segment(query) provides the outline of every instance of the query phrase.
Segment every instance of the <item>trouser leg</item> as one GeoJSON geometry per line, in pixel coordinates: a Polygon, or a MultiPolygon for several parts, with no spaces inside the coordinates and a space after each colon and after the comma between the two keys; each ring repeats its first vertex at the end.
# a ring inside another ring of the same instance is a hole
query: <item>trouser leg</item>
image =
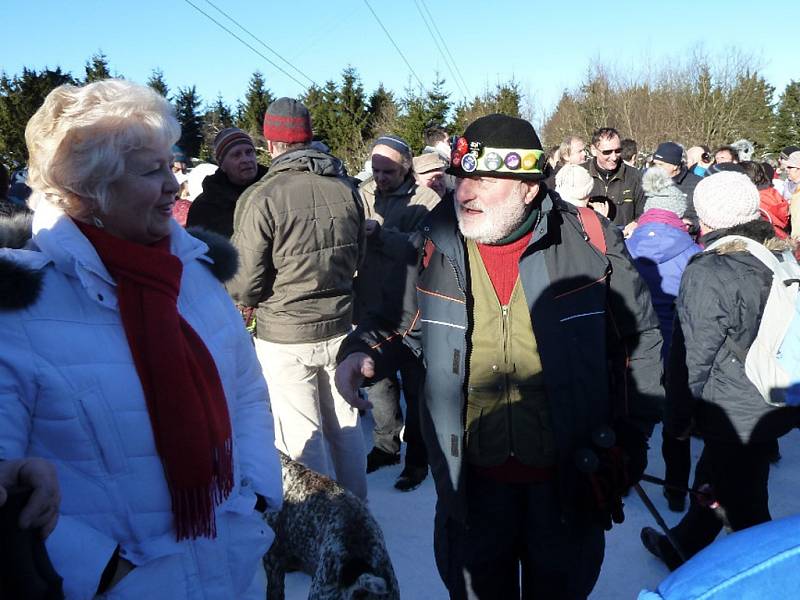
{"type": "Polygon", "coordinates": [[[557,488],[554,482],[525,484],[526,494],[525,517],[523,522],[518,525],[523,533],[522,544],[522,600],[561,599],[579,600],[587,598],[597,582],[604,556],[605,540],[603,528],[596,523],[577,525],[563,522],[557,488]]]}
{"type": "Polygon", "coordinates": [[[405,464],[413,466],[427,466],[427,454],[421,432],[420,413],[420,404],[425,375],[425,370],[421,360],[414,358],[401,366],[402,388],[406,403],[406,412],[404,438],[406,449],[405,464]]]}
{"type": "Polygon", "coordinates": [[[373,438],[375,447],[391,454],[397,454],[400,450],[400,432],[403,426],[403,419],[400,404],[400,389],[397,375],[393,374],[378,381],[368,388],[368,399],[373,404],[372,413],[374,424],[373,438]]]}
{"type": "Polygon", "coordinates": [[[443,516],[437,504],[434,550],[439,571],[452,600],[504,600],[519,598],[519,563],[517,538],[521,520],[522,496],[514,485],[497,483],[483,478],[471,477],[467,486],[468,502],[467,524],[443,516]]]}
{"type": "Polygon", "coordinates": [[[277,344],[255,338],[255,348],[268,386],[275,427],[275,442],[278,449],[315,471],[333,478],[334,474],[322,428],[322,417],[317,386],[317,368],[309,365],[309,358],[314,352],[311,344],[277,344]]]}
{"type": "MultiPolygon", "coordinates": [[[[691,468],[691,442],[690,438],[683,440],[678,439],[662,431],[662,454],[665,465],[665,478],[666,482],[679,488],[688,488],[691,468]]],[[[686,493],[670,487],[665,490],[674,497],[685,497],[686,493]]]]}
{"type": "Polygon", "coordinates": [[[366,447],[361,429],[358,410],[353,407],[339,394],[334,385],[335,359],[344,336],[329,341],[326,345],[325,363],[318,372],[318,383],[324,436],[328,443],[337,481],[344,487],[361,499],[367,499],[366,467],[366,447]]]}

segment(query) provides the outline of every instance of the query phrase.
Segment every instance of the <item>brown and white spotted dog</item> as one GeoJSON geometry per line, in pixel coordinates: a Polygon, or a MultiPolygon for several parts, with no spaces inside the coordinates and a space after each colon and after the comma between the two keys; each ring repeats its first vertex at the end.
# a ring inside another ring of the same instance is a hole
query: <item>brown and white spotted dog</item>
{"type": "Polygon", "coordinates": [[[266,520],[276,533],[275,540],[264,561],[268,579],[267,600],[285,600],[284,579],[287,569],[297,569],[309,574],[312,578],[308,599],[319,600],[400,600],[399,588],[380,528],[364,502],[329,478],[313,471],[280,452],[284,499],[281,511],[267,515],[266,520]]]}

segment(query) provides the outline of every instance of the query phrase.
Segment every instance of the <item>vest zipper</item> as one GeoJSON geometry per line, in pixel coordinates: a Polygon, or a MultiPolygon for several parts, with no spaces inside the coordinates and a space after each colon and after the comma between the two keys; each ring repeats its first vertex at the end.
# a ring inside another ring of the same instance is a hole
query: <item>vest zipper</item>
{"type": "Polygon", "coordinates": [[[509,388],[509,350],[508,346],[509,340],[509,320],[508,320],[510,305],[501,305],[501,322],[503,345],[503,367],[504,371],[503,375],[506,410],[508,425],[509,452],[510,456],[515,456],[512,423],[512,409],[509,388]]]}

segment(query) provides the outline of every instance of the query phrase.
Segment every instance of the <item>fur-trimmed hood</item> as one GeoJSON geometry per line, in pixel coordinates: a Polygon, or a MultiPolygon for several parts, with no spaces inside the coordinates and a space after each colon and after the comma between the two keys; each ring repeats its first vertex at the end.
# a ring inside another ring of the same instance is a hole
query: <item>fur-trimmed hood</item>
{"type": "MultiPolygon", "coordinates": [[[[760,243],[773,252],[795,251],[797,243],[791,239],[783,239],[777,238],[773,227],[769,222],[759,220],[746,223],[725,230],[716,230],[704,236],[702,241],[705,247],[727,235],[737,235],[749,238],[760,243]]],[[[719,255],[727,255],[732,253],[746,251],[746,243],[739,241],[732,241],[717,247],[712,251],[719,255]]]]}
{"type": "MultiPolygon", "coordinates": [[[[32,238],[32,214],[19,214],[0,219],[0,310],[16,310],[24,308],[34,303],[40,295],[44,273],[43,267],[52,261],[37,249],[32,238]]],[[[188,232],[191,236],[206,244],[207,250],[200,259],[221,283],[225,283],[233,277],[238,269],[238,253],[227,238],[211,231],[200,228],[191,228],[188,232]]]]}

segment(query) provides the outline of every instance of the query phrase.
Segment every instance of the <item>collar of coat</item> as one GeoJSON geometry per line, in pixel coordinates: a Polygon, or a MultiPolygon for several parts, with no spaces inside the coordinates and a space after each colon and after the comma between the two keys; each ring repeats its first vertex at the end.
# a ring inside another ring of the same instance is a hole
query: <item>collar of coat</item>
{"type": "MultiPolygon", "coordinates": [[[[782,240],[776,237],[773,226],[768,221],[756,220],[729,228],[711,231],[702,238],[702,244],[707,247],[717,240],[729,235],[737,235],[751,239],[762,244],[769,249],[776,252],[787,250],[794,251],[797,244],[790,239],[782,240]]],[[[742,251],[746,251],[746,246],[743,242],[733,241],[715,248],[713,252],[720,255],[724,255],[742,251]]]]}
{"type": "MultiPolygon", "coordinates": [[[[114,284],[95,252],[75,247],[77,243],[67,231],[76,228],[62,210],[42,201],[33,219],[28,215],[17,215],[0,220],[0,310],[16,310],[24,308],[36,302],[41,292],[45,266],[59,262],[67,269],[71,261],[80,262],[82,268],[114,284]]],[[[196,228],[186,231],[174,221],[172,225],[173,253],[179,245],[186,260],[199,259],[222,283],[232,278],[238,268],[238,254],[230,242],[223,236],[207,230],[196,228]]]]}

